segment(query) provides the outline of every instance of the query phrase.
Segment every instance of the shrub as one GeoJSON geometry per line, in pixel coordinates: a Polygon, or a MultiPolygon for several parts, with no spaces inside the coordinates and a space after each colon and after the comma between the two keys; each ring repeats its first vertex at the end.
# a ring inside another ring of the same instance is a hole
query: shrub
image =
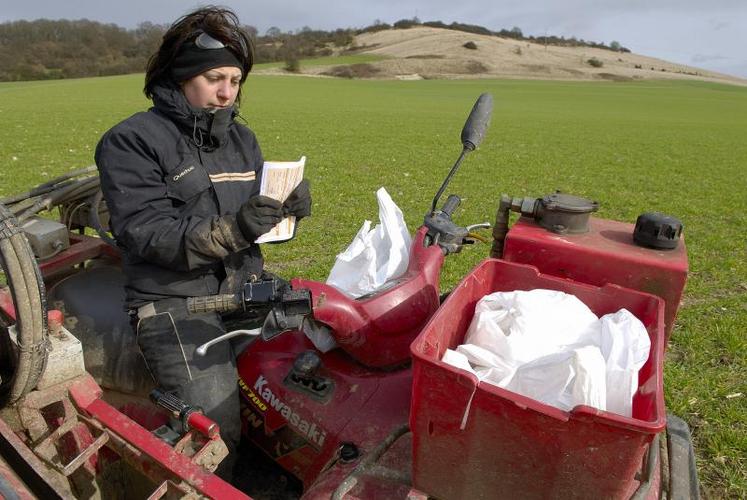
{"type": "Polygon", "coordinates": [[[349,79],[356,78],[369,78],[380,72],[380,70],[371,64],[362,63],[359,64],[336,66],[327,71],[320,73],[323,75],[349,79]]]}
{"type": "Polygon", "coordinates": [[[348,45],[353,42],[354,38],[353,34],[349,31],[339,29],[334,32],[333,38],[333,42],[334,46],[339,47],[344,47],[348,45]]]}
{"type": "Polygon", "coordinates": [[[481,26],[454,22],[449,25],[450,29],[472,33],[486,35],[493,35],[493,32],[486,28],[481,26]]]}
{"type": "Polygon", "coordinates": [[[519,46],[515,46],[513,50],[512,50],[514,54],[521,56],[522,54],[522,48],[519,46]]]}
{"type": "Polygon", "coordinates": [[[427,27],[444,28],[444,29],[449,27],[447,25],[441,21],[426,21],[428,22],[423,22],[422,25],[427,27]]]}
{"type": "Polygon", "coordinates": [[[597,76],[602,79],[619,82],[624,82],[633,81],[633,78],[627,76],[608,73],[599,73],[597,76]]]}
{"type": "Polygon", "coordinates": [[[479,61],[469,61],[466,66],[466,72],[469,74],[478,74],[487,73],[490,69],[479,61]]]}
{"type": "Polygon", "coordinates": [[[411,19],[402,19],[394,23],[393,26],[396,29],[407,29],[416,26],[420,24],[420,21],[416,18],[411,19]]]}
{"type": "Polygon", "coordinates": [[[386,23],[379,23],[381,22],[365,27],[358,31],[359,34],[371,32],[371,33],[386,30],[392,29],[392,26],[386,23]]]}
{"type": "Polygon", "coordinates": [[[595,57],[592,57],[586,61],[589,65],[595,68],[600,68],[603,66],[603,62],[595,57]]]}
{"type": "Polygon", "coordinates": [[[294,73],[299,73],[301,68],[300,67],[300,63],[298,59],[294,57],[290,57],[286,59],[284,69],[289,72],[294,73]]]}
{"type": "Polygon", "coordinates": [[[475,50],[478,48],[476,44],[472,41],[469,41],[464,44],[463,43],[463,47],[468,49],[475,50]]]}

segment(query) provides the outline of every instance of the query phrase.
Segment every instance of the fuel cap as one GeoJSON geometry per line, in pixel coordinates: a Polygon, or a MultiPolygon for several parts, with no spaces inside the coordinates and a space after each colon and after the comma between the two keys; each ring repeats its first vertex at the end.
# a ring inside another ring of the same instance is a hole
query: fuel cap
{"type": "Polygon", "coordinates": [[[557,192],[552,194],[542,197],[542,204],[546,211],[550,211],[572,213],[586,213],[597,212],[600,203],[580,197],[560,192],[557,192]]]}
{"type": "Polygon", "coordinates": [[[648,247],[658,249],[673,249],[677,247],[683,226],[680,220],[672,216],[657,212],[642,213],[637,219],[633,234],[634,242],[640,246],[648,247]]]}
{"type": "Polygon", "coordinates": [[[557,192],[542,198],[539,203],[540,207],[535,218],[541,226],[552,232],[560,234],[579,234],[588,232],[591,213],[596,212],[600,205],[595,201],[564,193],[557,192]]]}

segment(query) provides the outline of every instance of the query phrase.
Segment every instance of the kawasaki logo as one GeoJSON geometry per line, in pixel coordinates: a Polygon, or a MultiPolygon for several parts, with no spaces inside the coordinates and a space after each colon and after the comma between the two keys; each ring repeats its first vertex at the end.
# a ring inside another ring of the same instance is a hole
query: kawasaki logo
{"type": "Polygon", "coordinates": [[[267,380],[261,375],[259,375],[253,387],[257,394],[268,404],[283,416],[288,422],[293,427],[315,444],[322,448],[327,433],[317,427],[316,423],[308,421],[304,419],[284,402],[277,397],[267,385],[267,380]]]}

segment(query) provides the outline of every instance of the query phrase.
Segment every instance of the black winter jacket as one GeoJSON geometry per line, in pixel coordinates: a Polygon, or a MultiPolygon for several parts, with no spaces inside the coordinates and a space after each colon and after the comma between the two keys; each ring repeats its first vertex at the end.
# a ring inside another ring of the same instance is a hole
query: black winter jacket
{"type": "Polygon", "coordinates": [[[258,194],[263,158],[255,136],[248,128],[234,122],[235,111],[229,108],[212,113],[191,107],[179,88],[157,87],[153,95],[154,106],[147,112],[138,113],[118,124],[104,135],[97,146],[95,158],[100,174],[102,190],[110,212],[110,226],[123,253],[128,305],[136,307],[150,301],[166,298],[236,292],[248,277],[261,274],[263,264],[260,248],[244,239],[237,225],[235,215],[241,205],[251,197],[258,194]]]}

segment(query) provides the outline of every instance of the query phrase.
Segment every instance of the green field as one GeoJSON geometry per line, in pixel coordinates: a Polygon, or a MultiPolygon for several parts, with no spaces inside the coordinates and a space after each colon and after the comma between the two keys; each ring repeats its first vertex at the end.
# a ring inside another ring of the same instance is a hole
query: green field
{"type": "MultiPolygon", "coordinates": [[[[665,379],[667,407],[687,421],[695,434],[700,477],[708,497],[746,498],[747,494],[747,251],[747,88],[693,82],[582,83],[526,81],[369,81],[255,76],[249,78],[244,88],[243,115],[257,134],[267,159],[290,160],[305,154],[314,197],[313,216],[303,222],[294,242],[266,247],[268,267],[286,275],[325,279],[337,253],[346,246],[365,218],[377,218],[375,190],[384,185],[406,215],[411,231],[417,227],[442,179],[460,152],[459,132],[477,95],[491,91],[496,102],[491,127],[481,149],[469,156],[448,190],[465,198],[455,218],[464,224],[493,220],[500,193],[539,196],[558,189],[600,201],[600,216],[631,222],[643,211],[658,210],[683,219],[690,261],[690,278],[667,358],[665,379]]],[[[141,92],[142,75],[92,79],[0,84],[0,123],[4,124],[0,149],[0,196],[17,192],[71,169],[91,164],[95,145],[106,128],[148,105],[141,92]]],[[[443,275],[448,288],[490,252],[488,245],[478,245],[448,260],[443,275]]]]}

